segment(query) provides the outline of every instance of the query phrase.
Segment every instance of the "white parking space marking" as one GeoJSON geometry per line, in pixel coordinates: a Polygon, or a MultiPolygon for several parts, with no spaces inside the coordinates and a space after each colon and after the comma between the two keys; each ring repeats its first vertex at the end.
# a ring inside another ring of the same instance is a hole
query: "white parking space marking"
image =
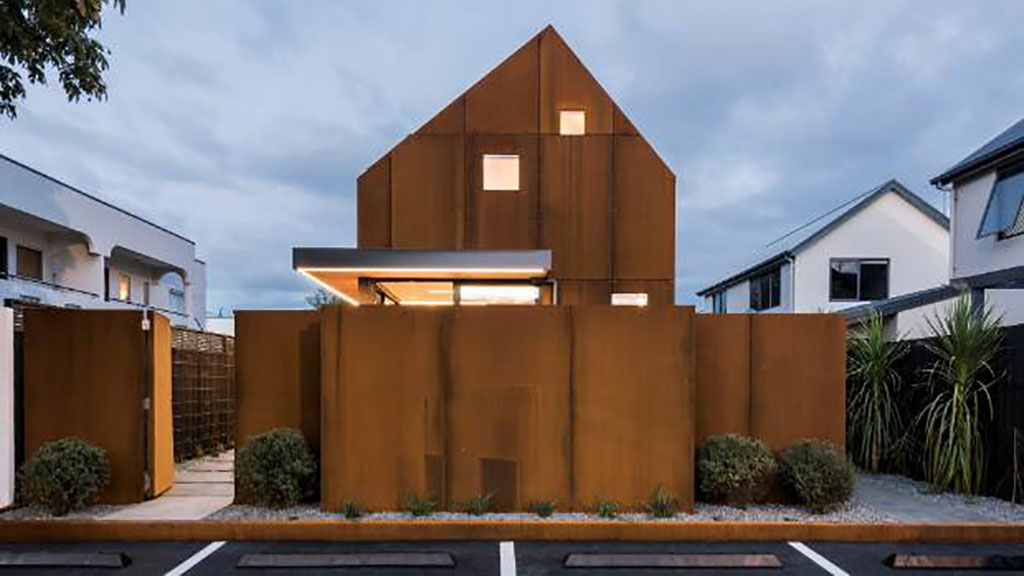
{"type": "Polygon", "coordinates": [[[516,563],[514,543],[510,541],[504,541],[499,544],[500,566],[500,576],[516,576],[516,563]]]}
{"type": "Polygon", "coordinates": [[[849,574],[801,542],[792,542],[791,540],[788,544],[830,574],[834,576],[849,576],[849,574]]]}
{"type": "Polygon", "coordinates": [[[164,576],[180,576],[186,573],[220,548],[227,542],[223,541],[217,541],[209,544],[170,571],[166,572],[164,576]]]}

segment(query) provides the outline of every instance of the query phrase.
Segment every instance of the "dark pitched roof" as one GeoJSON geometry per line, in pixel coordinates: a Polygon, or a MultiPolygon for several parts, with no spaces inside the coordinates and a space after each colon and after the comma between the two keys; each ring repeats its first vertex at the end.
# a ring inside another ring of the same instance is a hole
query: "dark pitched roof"
{"type": "Polygon", "coordinates": [[[877,313],[883,317],[943,301],[956,297],[959,293],[957,287],[946,284],[935,287],[905,294],[878,301],[847,308],[838,312],[844,315],[848,325],[858,323],[870,317],[873,313],[877,313]]]}
{"type": "Polygon", "coordinates": [[[889,192],[895,193],[944,228],[949,229],[949,218],[929,203],[908,189],[896,180],[892,179],[856,197],[767,244],[752,260],[752,264],[744,267],[738,272],[697,292],[697,296],[703,296],[720,288],[733,285],[769,267],[794,255],[826,235],[860,212],[880,197],[889,192]]]}
{"type": "Polygon", "coordinates": [[[990,164],[1018,151],[1024,150],[1024,118],[991,140],[974,152],[946,171],[929,182],[934,185],[945,185],[962,176],[977,169],[990,164]]]}

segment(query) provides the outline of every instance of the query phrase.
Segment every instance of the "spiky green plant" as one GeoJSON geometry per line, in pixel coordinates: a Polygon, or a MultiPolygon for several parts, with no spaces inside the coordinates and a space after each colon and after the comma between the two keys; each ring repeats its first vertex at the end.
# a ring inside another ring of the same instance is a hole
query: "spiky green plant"
{"type": "Polygon", "coordinates": [[[983,485],[986,457],[982,434],[983,419],[992,418],[992,402],[989,390],[1002,378],[993,365],[1002,346],[1001,319],[988,307],[974,312],[967,297],[963,295],[943,313],[927,320],[934,338],[926,345],[937,360],[926,370],[929,399],[919,417],[923,420],[925,436],[925,477],[934,489],[971,494],[977,494],[983,485]]]}
{"type": "Polygon", "coordinates": [[[897,335],[893,340],[887,339],[883,320],[880,314],[876,312],[851,331],[847,348],[847,429],[852,454],[858,465],[878,474],[882,462],[897,444],[903,426],[898,400],[902,380],[894,365],[909,352],[909,345],[897,335]]]}

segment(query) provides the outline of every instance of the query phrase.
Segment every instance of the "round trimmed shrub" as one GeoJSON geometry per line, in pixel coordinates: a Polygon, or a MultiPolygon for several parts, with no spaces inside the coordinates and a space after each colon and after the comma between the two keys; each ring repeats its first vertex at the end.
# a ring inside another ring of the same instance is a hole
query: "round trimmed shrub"
{"type": "Polygon", "coordinates": [[[23,465],[19,475],[19,495],[24,502],[42,507],[54,515],[60,516],[92,504],[110,481],[110,469],[106,451],[78,438],[64,438],[45,444],[23,465]]]}
{"type": "Polygon", "coordinates": [[[844,455],[830,442],[817,439],[809,439],[800,441],[788,448],[780,456],[780,477],[784,485],[791,491],[795,501],[819,512],[825,512],[840,506],[852,496],[854,485],[854,468],[844,455]]]}
{"type": "Polygon", "coordinates": [[[317,487],[316,462],[312,451],[302,434],[295,429],[279,428],[250,438],[246,446],[237,452],[235,470],[237,498],[239,502],[277,508],[292,506],[314,495],[317,487]]]}
{"type": "Polygon", "coordinates": [[[700,491],[708,501],[732,504],[747,504],[761,502],[767,493],[777,469],[776,461],[771,451],[760,440],[731,434],[710,437],[698,453],[698,474],[700,491]]]}

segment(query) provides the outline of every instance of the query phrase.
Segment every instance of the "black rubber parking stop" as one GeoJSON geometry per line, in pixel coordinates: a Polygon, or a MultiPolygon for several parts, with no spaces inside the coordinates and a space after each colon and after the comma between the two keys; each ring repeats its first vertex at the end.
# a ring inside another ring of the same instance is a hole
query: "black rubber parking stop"
{"type": "Polygon", "coordinates": [[[885,559],[885,564],[893,569],[936,570],[985,570],[1024,571],[1024,556],[984,555],[929,555],[907,554],[894,554],[885,559]]]}
{"type": "Polygon", "coordinates": [[[733,568],[737,569],[750,568],[754,569],[781,568],[782,564],[774,554],[693,554],[659,553],[648,554],[634,553],[575,553],[567,555],[563,567],[592,569],[603,568],[676,568],[695,569],[699,568],[718,569],[733,568]]]}
{"type": "Polygon", "coordinates": [[[377,553],[306,554],[246,554],[237,563],[237,568],[286,568],[290,569],[305,568],[347,568],[364,567],[415,568],[454,568],[455,560],[449,552],[381,552],[377,553]]]}
{"type": "Polygon", "coordinates": [[[78,553],[38,552],[29,553],[7,552],[0,552],[0,568],[11,567],[82,568],[108,568],[117,569],[126,567],[132,562],[127,554],[120,553],[82,552],[78,553]]]}

